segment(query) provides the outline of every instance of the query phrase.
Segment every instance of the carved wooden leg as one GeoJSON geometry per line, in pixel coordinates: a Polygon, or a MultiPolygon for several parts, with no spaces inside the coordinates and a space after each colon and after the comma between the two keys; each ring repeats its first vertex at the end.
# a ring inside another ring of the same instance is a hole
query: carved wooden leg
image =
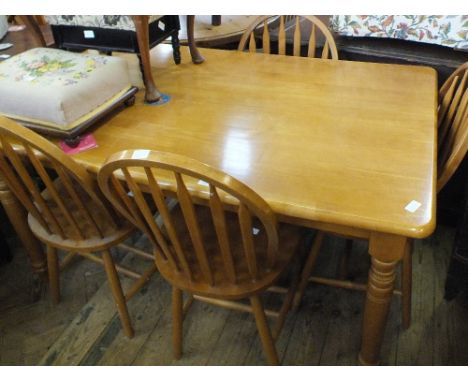
{"type": "Polygon", "coordinates": [[[150,103],[156,102],[161,98],[161,94],[156,87],[152,74],[151,67],[149,47],[148,16],[132,16],[135,25],[139,50],[139,57],[143,70],[143,78],[145,86],[145,102],[150,103]]]}
{"type": "Polygon", "coordinates": [[[395,278],[395,272],[397,263],[403,256],[405,250],[407,239],[403,237],[394,235],[374,234],[370,237],[369,251],[372,257],[369,275],[363,322],[361,350],[359,356],[360,363],[364,365],[377,365],[380,361],[380,351],[393,293],[395,278]]]}
{"type": "Polygon", "coordinates": [[[372,264],[369,276],[367,296],[365,305],[363,327],[361,351],[359,355],[359,360],[362,365],[375,365],[379,364],[379,354],[391,301],[394,286],[396,262],[382,262],[372,257],[372,264]]]}
{"type": "Polygon", "coordinates": [[[27,212],[12,193],[5,182],[1,174],[0,175],[0,200],[9,219],[13,227],[21,241],[29,257],[33,272],[38,275],[41,280],[47,281],[47,269],[46,258],[40,243],[32,233],[27,222],[27,212]]]}
{"type": "Polygon", "coordinates": [[[193,15],[188,15],[187,18],[186,22],[187,28],[187,38],[190,51],[192,59],[193,64],[199,64],[205,61],[203,57],[199,52],[196,46],[194,35],[194,24],[195,16],[193,15]]]}
{"type": "Polygon", "coordinates": [[[46,47],[46,42],[43,35],[41,30],[37,22],[32,15],[20,15],[16,17],[18,17],[22,23],[26,25],[27,30],[31,33],[31,36],[37,46],[44,47],[46,47]]]}

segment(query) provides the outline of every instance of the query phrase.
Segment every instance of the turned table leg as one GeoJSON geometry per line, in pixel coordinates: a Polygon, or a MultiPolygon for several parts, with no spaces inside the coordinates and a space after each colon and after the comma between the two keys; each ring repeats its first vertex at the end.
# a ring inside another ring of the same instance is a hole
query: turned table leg
{"type": "Polygon", "coordinates": [[[401,236],[380,234],[372,234],[370,239],[369,248],[370,255],[372,256],[368,282],[367,294],[364,312],[361,349],[359,355],[359,362],[363,365],[377,365],[380,361],[380,351],[383,339],[394,288],[396,270],[396,266],[398,262],[403,256],[407,243],[407,239],[401,236]]]}
{"type": "Polygon", "coordinates": [[[205,61],[203,57],[198,50],[196,46],[194,35],[194,24],[195,16],[193,15],[187,15],[186,26],[187,24],[187,37],[190,53],[192,58],[192,62],[195,64],[199,64],[205,61]]]}
{"type": "Polygon", "coordinates": [[[157,102],[161,98],[161,94],[158,90],[154,82],[153,75],[152,75],[150,58],[149,43],[148,16],[132,16],[135,25],[139,50],[139,57],[143,72],[143,78],[145,86],[145,102],[150,103],[157,102]]]}
{"type": "Polygon", "coordinates": [[[39,276],[39,278],[45,281],[47,280],[47,269],[46,258],[39,242],[29,228],[27,221],[27,215],[26,211],[10,190],[4,180],[0,173],[0,201],[13,227],[21,241],[29,257],[33,272],[39,276]]]}

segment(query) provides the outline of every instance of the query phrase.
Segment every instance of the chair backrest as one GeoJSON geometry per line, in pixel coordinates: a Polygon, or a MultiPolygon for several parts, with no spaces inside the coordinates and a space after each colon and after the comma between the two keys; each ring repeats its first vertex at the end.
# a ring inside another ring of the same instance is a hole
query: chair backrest
{"type": "Polygon", "coordinates": [[[118,227],[118,220],[100,191],[96,181],[89,175],[85,169],[61,151],[57,146],[30,130],[9,119],[0,116],[0,171],[7,185],[27,210],[49,235],[59,235],[60,239],[84,240],[97,237],[102,238],[109,227],[99,226],[96,222],[98,216],[113,228],[118,227]]]}
{"type": "Polygon", "coordinates": [[[468,61],[457,69],[447,80],[440,89],[439,96],[438,123],[438,175],[437,190],[440,191],[454,173],[464,158],[468,148],[468,61]]]}
{"type": "Polygon", "coordinates": [[[242,183],[225,173],[193,159],[171,153],[146,150],[126,150],[111,156],[98,174],[99,184],[104,194],[121,213],[146,233],[155,246],[155,256],[159,272],[173,284],[185,289],[214,296],[226,296],[227,291],[240,291],[245,284],[253,287],[258,283],[264,282],[271,270],[275,270],[278,246],[278,239],[276,218],[270,207],[259,195],[242,183]],[[160,217],[155,220],[148,201],[156,206],[160,217]],[[178,202],[174,208],[168,208],[168,196],[178,202]],[[257,240],[262,240],[262,250],[258,251],[257,240]],[[260,228],[261,234],[255,234],[256,225],[260,228]],[[232,231],[233,221],[237,229],[232,231]]]}
{"type": "Polygon", "coordinates": [[[327,59],[338,59],[338,53],[334,39],[332,34],[325,24],[315,16],[282,16],[259,16],[246,30],[241,38],[238,46],[238,50],[248,50],[253,53],[257,52],[257,48],[256,39],[262,39],[262,47],[263,53],[270,53],[272,50],[271,43],[271,28],[279,23],[278,30],[278,54],[282,55],[286,55],[286,30],[290,28],[294,28],[293,36],[293,56],[301,56],[301,46],[302,38],[301,33],[303,30],[307,31],[307,28],[301,28],[302,25],[310,24],[310,32],[308,40],[307,53],[307,57],[315,57],[318,52],[317,43],[321,38],[325,40],[321,51],[320,58],[327,59]]]}

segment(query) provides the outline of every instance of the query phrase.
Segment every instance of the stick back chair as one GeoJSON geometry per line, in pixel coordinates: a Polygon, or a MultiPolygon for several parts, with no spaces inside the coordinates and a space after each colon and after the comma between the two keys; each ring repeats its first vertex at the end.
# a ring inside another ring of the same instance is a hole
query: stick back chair
{"type": "MultiPolygon", "coordinates": [[[[437,193],[441,190],[453,175],[467,153],[468,147],[468,62],[459,67],[446,81],[440,89],[439,94],[438,121],[438,166],[437,193]]],[[[338,279],[334,279],[315,276],[311,276],[316,260],[319,254],[324,232],[319,232],[305,264],[300,279],[293,305],[297,308],[304,293],[308,281],[312,282],[351,289],[366,290],[366,285],[343,280],[345,278],[346,268],[352,248],[352,238],[347,238],[347,248],[343,257],[341,266],[342,272],[338,279]]],[[[401,289],[394,292],[402,296],[402,324],[405,329],[409,328],[411,321],[412,266],[412,241],[409,241],[402,260],[401,289]]]]}
{"type": "Polygon", "coordinates": [[[319,57],[323,59],[338,59],[338,53],[334,39],[332,34],[325,24],[315,16],[258,16],[246,30],[242,36],[237,49],[242,51],[247,50],[252,53],[257,52],[257,41],[261,40],[261,48],[263,53],[270,54],[274,50],[281,55],[285,55],[287,40],[286,36],[289,29],[293,29],[293,56],[301,56],[302,30],[301,25],[309,24],[310,28],[310,33],[308,37],[307,53],[307,57],[319,57]],[[276,31],[276,25],[278,33],[277,49],[272,43],[272,31],[276,31]],[[318,44],[321,40],[325,41],[320,51],[318,44]]]}
{"type": "Polygon", "coordinates": [[[279,364],[274,342],[278,336],[294,295],[294,280],[291,288],[273,288],[269,290],[287,293],[280,311],[264,311],[260,297],[260,293],[270,288],[290,262],[300,241],[301,228],[286,224],[278,224],[271,208],[259,195],[242,183],[225,173],[192,159],[172,153],[143,150],[126,150],[111,156],[99,172],[98,179],[101,189],[118,211],[147,233],[154,245],[156,262],[161,275],[172,285],[173,345],[174,358],[179,359],[182,353],[182,325],[184,313],[194,299],[225,307],[253,312],[264,351],[270,364],[279,364]],[[150,193],[162,219],[159,225],[154,221],[142,193],[150,193]],[[271,334],[265,314],[277,317],[275,333],[271,334]],[[177,202],[172,210],[167,207],[167,198],[174,198],[177,202]],[[188,292],[190,296],[184,308],[182,291],[188,292]],[[234,300],[250,299],[250,306],[234,300]]]}
{"type": "Polygon", "coordinates": [[[46,247],[48,267],[49,285],[54,302],[58,303],[60,299],[59,270],[68,264],[76,254],[104,265],[107,276],[123,327],[125,334],[129,337],[134,336],[126,303],[144,284],[156,269],[153,256],[135,249],[135,253],[150,261],[150,265],[141,273],[115,263],[109,248],[119,244],[129,251],[133,248],[123,243],[135,231],[135,227],[115,213],[101,193],[96,181],[87,173],[86,169],[62,152],[57,146],[30,130],[4,117],[0,117],[0,170],[8,186],[28,212],[28,223],[33,233],[46,247]],[[122,289],[118,272],[135,279],[125,295],[122,289]],[[69,252],[59,265],[57,249],[69,252]]]}

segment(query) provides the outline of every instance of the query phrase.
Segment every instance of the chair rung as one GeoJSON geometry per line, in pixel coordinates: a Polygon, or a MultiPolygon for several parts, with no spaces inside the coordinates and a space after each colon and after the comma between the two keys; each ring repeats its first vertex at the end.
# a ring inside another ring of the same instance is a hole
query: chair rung
{"type": "Polygon", "coordinates": [[[185,316],[190,308],[194,300],[194,299],[193,295],[189,295],[189,296],[186,302],[184,303],[183,308],[183,315],[185,316]]]}
{"type": "Polygon", "coordinates": [[[267,292],[278,293],[284,294],[288,293],[288,288],[277,286],[271,286],[266,290],[267,292]]]}
{"type": "MultiPolygon", "coordinates": [[[[142,275],[127,268],[117,264],[116,263],[115,267],[117,271],[127,276],[135,279],[139,279],[142,275]]],[[[94,261],[103,265],[104,261],[99,257],[95,255],[88,253],[83,253],[85,252],[81,253],[80,254],[80,255],[92,261],[94,261]]]]}
{"type": "MultiPolygon", "coordinates": [[[[218,306],[231,309],[238,310],[250,313],[254,313],[253,312],[252,308],[248,305],[232,301],[222,300],[201,296],[197,295],[193,295],[194,299],[208,303],[218,306]]],[[[276,319],[279,315],[279,312],[270,310],[265,310],[265,314],[270,317],[275,317],[276,319]]]]}
{"type": "Polygon", "coordinates": [[[68,252],[65,256],[60,263],[60,271],[64,270],[71,262],[76,256],[78,254],[75,252],[68,252]]]}
{"type": "MultiPolygon", "coordinates": [[[[349,281],[345,281],[326,278],[322,277],[312,276],[307,280],[310,282],[336,287],[347,289],[362,291],[367,291],[367,285],[360,283],[356,283],[349,281]]],[[[401,295],[402,294],[401,290],[394,289],[393,293],[397,295],[401,295]]]]}
{"type": "Polygon", "coordinates": [[[135,253],[135,254],[148,260],[154,261],[154,256],[151,254],[140,249],[130,246],[126,244],[120,243],[122,244],[117,245],[117,247],[121,248],[128,251],[135,253]]]}
{"type": "Polygon", "coordinates": [[[150,268],[145,271],[142,275],[131,287],[127,292],[125,297],[127,301],[131,299],[149,280],[150,276],[157,271],[156,265],[154,263],[150,268]]]}

